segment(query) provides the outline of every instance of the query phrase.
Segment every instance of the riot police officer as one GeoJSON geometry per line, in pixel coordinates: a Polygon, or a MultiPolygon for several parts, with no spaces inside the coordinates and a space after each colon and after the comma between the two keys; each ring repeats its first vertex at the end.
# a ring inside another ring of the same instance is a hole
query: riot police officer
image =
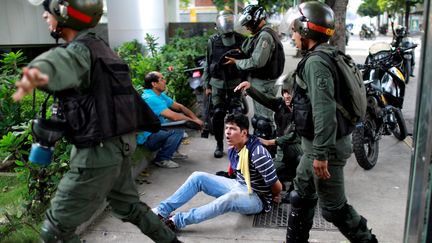
{"type": "Polygon", "coordinates": [[[322,214],[327,221],[332,222],[350,242],[377,242],[376,238],[367,227],[366,219],[358,214],[352,206],[348,204],[344,189],[344,180],[343,169],[352,152],[351,135],[351,130],[341,131],[345,123],[336,107],[336,97],[339,93],[335,87],[339,87],[336,81],[341,79],[334,76],[327,62],[318,55],[306,55],[312,51],[327,50],[335,51],[335,48],[330,46],[326,43],[333,34],[335,29],[334,14],[330,7],[317,1],[303,3],[296,7],[297,13],[291,25],[293,33],[292,37],[297,47],[306,54],[298,67],[293,100],[296,129],[302,138],[302,146],[304,153],[298,166],[294,184],[295,190],[290,193],[291,209],[288,222],[286,242],[308,242],[309,232],[312,226],[315,207],[319,197],[322,214]]]}
{"type": "Polygon", "coordinates": [[[214,153],[214,158],[219,158],[223,157],[224,118],[227,112],[231,113],[236,112],[242,112],[241,94],[232,91],[241,81],[242,74],[234,65],[222,65],[225,61],[225,56],[230,54],[232,50],[240,49],[245,37],[234,31],[234,16],[232,12],[228,10],[219,11],[216,21],[217,29],[218,33],[210,37],[208,41],[206,60],[207,66],[205,69],[204,77],[206,90],[207,95],[212,94],[213,113],[212,122],[214,135],[217,143],[214,153]]]}
{"type": "MultiPolygon", "coordinates": [[[[133,223],[145,234],[156,242],[178,242],[175,233],[165,226],[146,204],[141,202],[131,174],[131,156],[136,147],[135,132],[140,124],[136,119],[142,115],[151,120],[154,115],[139,98],[131,83],[128,68],[108,46],[89,29],[98,23],[103,12],[103,0],[72,0],[68,1],[54,0],[29,0],[34,4],[43,4],[45,10],[43,16],[47,23],[52,36],[56,39],[63,38],[68,45],[55,48],[42,54],[33,60],[23,71],[23,77],[15,84],[18,88],[13,97],[17,102],[38,87],[55,95],[61,102],[67,124],[65,131],[66,137],[73,145],[70,160],[70,169],[63,177],[52,200],[41,229],[41,242],[63,242],[77,243],[81,240],[75,233],[76,228],[89,219],[92,215],[107,199],[114,215],[123,221],[133,223]]],[[[155,131],[161,127],[158,121],[151,130],[155,131]]]]}
{"type": "MultiPolygon", "coordinates": [[[[266,13],[262,6],[254,5],[248,5],[243,10],[239,18],[239,23],[246,28],[254,35],[247,39],[242,46],[241,51],[245,54],[246,58],[242,59],[227,57],[227,64],[235,64],[238,69],[248,71],[250,83],[262,93],[271,96],[275,96],[276,92],[274,87],[276,79],[282,74],[284,68],[285,56],[282,45],[277,35],[266,22],[266,13]]],[[[255,135],[269,139],[274,137],[275,125],[272,111],[254,100],[254,116],[252,120],[255,135]]]]}

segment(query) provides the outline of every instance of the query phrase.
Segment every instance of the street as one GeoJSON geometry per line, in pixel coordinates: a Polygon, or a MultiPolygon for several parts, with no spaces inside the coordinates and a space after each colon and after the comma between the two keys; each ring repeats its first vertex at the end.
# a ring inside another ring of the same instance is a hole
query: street
{"type": "MultiPolygon", "coordinates": [[[[358,166],[353,154],[349,160],[345,169],[346,192],[349,204],[353,205],[356,210],[368,220],[368,225],[376,235],[380,243],[393,243],[402,242],[404,228],[411,154],[410,138],[400,142],[393,136],[385,136],[380,141],[380,150],[377,164],[371,171],[366,171],[358,166]]],[[[201,138],[199,132],[189,131],[188,144],[181,145],[181,152],[189,155],[189,159],[178,163],[182,166],[176,169],[162,169],[150,164],[145,174],[140,177],[145,182],[138,185],[138,189],[141,194],[141,199],[151,207],[155,207],[159,202],[173,193],[193,171],[205,171],[211,173],[222,170],[226,170],[228,163],[226,152],[222,159],[214,159],[213,154],[215,143],[213,136],[208,139],[201,138]]],[[[230,213],[196,225],[191,225],[180,231],[178,235],[181,241],[189,243],[199,243],[206,242],[210,243],[271,242],[281,242],[285,240],[286,229],[282,227],[274,228],[252,227],[254,217],[230,213]]],[[[133,225],[123,223],[105,211],[80,237],[87,242],[152,242],[133,225]]],[[[350,38],[346,52],[352,56],[358,63],[363,63],[368,52],[368,47],[374,42],[382,41],[391,42],[391,36],[382,37],[378,36],[375,41],[361,40],[355,35],[350,38]]],[[[403,111],[407,123],[408,131],[411,135],[413,129],[417,84],[417,74],[407,86],[403,111]]],[[[315,229],[311,231],[310,242],[330,243],[339,242],[348,242],[342,234],[334,230],[315,229]]],[[[178,210],[187,210],[204,204],[213,199],[200,193],[191,201],[178,210]]],[[[286,46],[286,70],[293,70],[300,59],[291,57],[295,52],[294,48],[286,46]]],[[[415,75],[418,71],[418,60],[420,56],[420,46],[416,50],[416,64],[415,75]]],[[[415,41],[420,44],[420,38],[416,36],[415,41]]]]}

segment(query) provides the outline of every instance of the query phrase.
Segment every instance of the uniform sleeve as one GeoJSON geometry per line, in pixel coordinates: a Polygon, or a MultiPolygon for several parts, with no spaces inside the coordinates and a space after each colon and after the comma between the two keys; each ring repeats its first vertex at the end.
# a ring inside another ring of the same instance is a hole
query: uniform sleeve
{"type": "Polygon", "coordinates": [[[251,70],[259,68],[264,67],[270,58],[275,46],[273,38],[268,32],[262,31],[257,38],[258,38],[256,46],[255,46],[250,58],[246,59],[241,59],[236,61],[237,68],[240,70],[251,70]]]}
{"type": "Polygon", "coordinates": [[[326,62],[319,56],[311,56],[305,64],[304,73],[304,79],[307,84],[309,96],[311,101],[315,136],[313,142],[313,150],[314,158],[320,160],[327,160],[329,151],[330,149],[335,147],[337,130],[336,111],[336,102],[334,98],[334,82],[330,68],[326,62]]]}
{"type": "Polygon", "coordinates": [[[258,145],[252,153],[251,158],[251,160],[255,166],[256,170],[260,173],[264,180],[266,185],[270,186],[274,184],[278,179],[270,153],[261,145],[258,145]]]}
{"type": "Polygon", "coordinates": [[[49,79],[47,89],[51,91],[58,91],[73,88],[79,88],[77,87],[85,88],[89,86],[90,82],[91,57],[89,49],[83,44],[73,42],[66,48],[58,47],[42,54],[33,60],[29,65],[29,67],[36,67],[42,72],[48,75],[49,79]]]}
{"type": "Polygon", "coordinates": [[[275,112],[277,112],[279,107],[280,101],[278,100],[282,98],[278,97],[274,97],[266,95],[262,93],[258,90],[252,86],[247,90],[247,94],[253,99],[262,105],[270,109],[275,112]]]}

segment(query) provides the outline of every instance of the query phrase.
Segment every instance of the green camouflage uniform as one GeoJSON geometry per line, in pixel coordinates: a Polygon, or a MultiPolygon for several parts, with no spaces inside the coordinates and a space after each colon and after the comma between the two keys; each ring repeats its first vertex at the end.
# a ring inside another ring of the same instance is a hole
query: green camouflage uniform
{"type": "MultiPolygon", "coordinates": [[[[297,76],[296,80],[301,89],[306,89],[312,108],[314,131],[315,135],[313,141],[302,136],[302,147],[304,154],[297,169],[297,173],[294,183],[295,190],[301,198],[305,199],[312,202],[319,198],[320,206],[322,209],[324,218],[333,223],[345,234],[348,232],[357,239],[361,242],[367,242],[371,237],[371,233],[366,229],[357,228],[362,217],[347,202],[344,185],[344,175],[343,170],[347,160],[352,153],[351,135],[336,138],[337,133],[336,106],[336,102],[334,96],[334,80],[328,63],[316,54],[308,58],[306,62],[302,73],[303,81],[297,76]],[[330,179],[324,180],[319,178],[314,174],[313,163],[314,159],[323,161],[328,160],[328,170],[331,176],[330,179]]],[[[314,205],[309,205],[309,212],[303,215],[308,215],[305,221],[312,226],[314,205]]],[[[333,48],[326,44],[321,44],[314,50],[333,48]]]]}
{"type": "MultiPolygon", "coordinates": [[[[54,197],[51,201],[51,207],[46,213],[47,219],[41,233],[59,235],[65,240],[62,242],[80,242],[79,238],[74,233],[77,227],[89,219],[97,209],[101,207],[106,199],[111,206],[114,215],[124,221],[130,222],[138,226],[142,232],[157,242],[172,242],[175,238],[175,234],[163,224],[145,203],[141,202],[131,174],[131,156],[135,150],[136,146],[135,134],[127,134],[122,136],[109,139],[94,147],[79,149],[73,146],[70,158],[70,169],[61,179],[54,197]]],[[[46,89],[50,91],[59,91],[71,88],[77,89],[85,93],[91,83],[91,59],[89,49],[84,45],[75,41],[90,31],[80,31],[74,40],[65,48],[56,48],[42,54],[30,63],[28,67],[35,67],[49,76],[49,82],[46,89]]]]}
{"type": "MultiPolygon", "coordinates": [[[[241,59],[236,61],[237,69],[248,71],[265,66],[270,59],[276,47],[276,44],[271,34],[265,31],[261,31],[258,36],[254,36],[246,40],[242,46],[242,51],[245,53],[252,53],[251,57],[247,59],[241,59]],[[257,44],[254,50],[253,41],[257,37],[257,44]]],[[[261,79],[254,77],[250,77],[250,82],[257,90],[266,95],[274,97],[276,92],[275,87],[275,83],[276,79],[261,79]]],[[[274,132],[275,128],[273,115],[273,111],[269,109],[255,101],[254,102],[254,109],[255,115],[261,116],[271,120],[271,124],[274,132]]],[[[261,28],[270,27],[269,25],[266,25],[261,28]]]]}

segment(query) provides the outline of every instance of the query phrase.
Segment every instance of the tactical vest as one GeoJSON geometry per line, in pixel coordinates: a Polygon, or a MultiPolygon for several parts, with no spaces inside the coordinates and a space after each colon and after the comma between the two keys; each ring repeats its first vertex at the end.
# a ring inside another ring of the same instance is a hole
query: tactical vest
{"type": "Polygon", "coordinates": [[[245,39],[243,36],[235,32],[234,33],[235,43],[230,46],[224,46],[221,35],[216,35],[211,38],[212,46],[212,53],[210,65],[210,77],[226,81],[237,79],[241,77],[240,72],[235,65],[222,65],[227,60],[224,60],[225,54],[229,51],[235,49],[240,49],[242,44],[245,39]]]}
{"type": "MultiPolygon", "coordinates": [[[[253,52],[253,51],[258,43],[258,37],[262,31],[268,32],[272,37],[275,43],[275,48],[269,59],[265,65],[261,68],[255,69],[250,72],[252,78],[257,78],[266,80],[273,79],[277,79],[283,72],[285,60],[285,56],[282,44],[278,36],[270,27],[265,27],[259,31],[253,38],[252,43],[253,48],[249,51],[253,52]]],[[[252,56],[252,53],[247,53],[249,57],[252,56]]]]}
{"type": "MultiPolygon", "coordinates": [[[[298,134],[310,140],[314,140],[314,128],[311,102],[306,90],[300,87],[297,83],[297,81],[294,81],[293,90],[294,88],[294,95],[292,100],[293,106],[293,119],[295,123],[295,127],[298,134]]],[[[341,113],[338,109],[336,109],[337,131],[336,139],[350,134],[354,128],[344,116],[341,113]]],[[[342,102],[340,88],[340,84],[336,81],[337,79],[332,72],[334,83],[335,92],[334,90],[334,97],[336,102],[342,102]]],[[[301,74],[302,74],[304,65],[308,57],[307,54],[299,63],[296,70],[297,74],[300,78],[303,78],[301,74]]]]}
{"type": "Polygon", "coordinates": [[[75,89],[71,89],[55,93],[61,102],[68,125],[65,135],[68,140],[78,148],[85,148],[97,145],[107,139],[130,133],[136,131],[146,131],[155,132],[160,129],[160,122],[149,107],[139,95],[133,87],[129,73],[129,68],[110,48],[103,40],[91,34],[89,34],[79,39],[75,40],[87,46],[91,53],[91,84],[88,90],[83,91],[75,89]]]}

